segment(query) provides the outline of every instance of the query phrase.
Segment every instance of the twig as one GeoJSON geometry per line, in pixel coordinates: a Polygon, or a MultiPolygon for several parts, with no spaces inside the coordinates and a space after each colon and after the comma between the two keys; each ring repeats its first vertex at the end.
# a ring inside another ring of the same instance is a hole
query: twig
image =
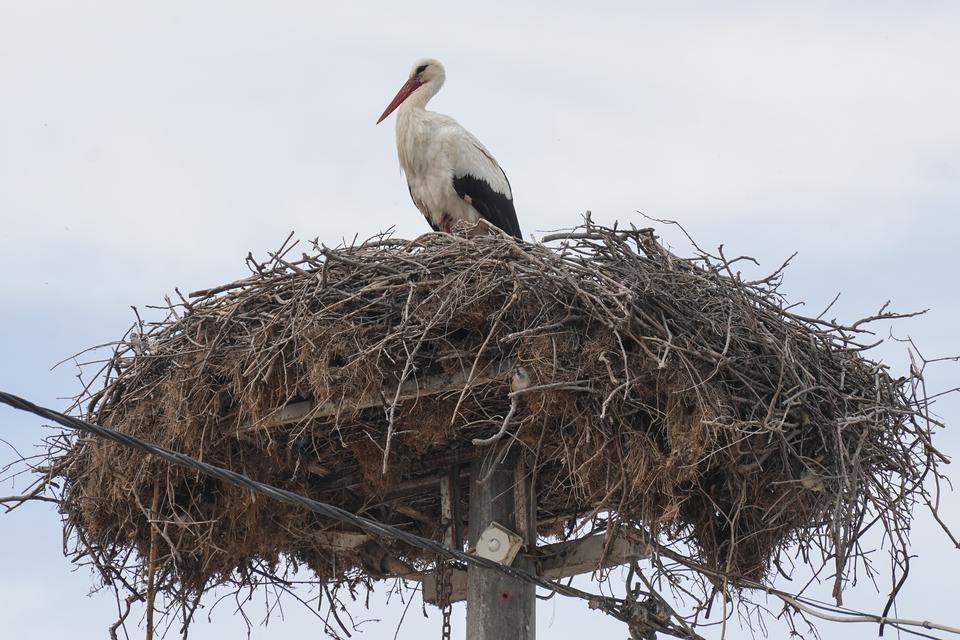
{"type": "Polygon", "coordinates": [[[154,482],[153,493],[149,517],[151,529],[147,579],[146,626],[146,640],[152,640],[154,631],[155,589],[155,579],[157,564],[157,558],[158,546],[156,521],[158,517],[160,488],[159,479],[154,482]]]}
{"type": "Polygon", "coordinates": [[[511,398],[510,408],[501,425],[497,433],[487,438],[475,438],[471,441],[474,446],[488,446],[497,443],[507,431],[509,425],[516,411],[518,403],[518,396],[514,395],[511,398]]]}

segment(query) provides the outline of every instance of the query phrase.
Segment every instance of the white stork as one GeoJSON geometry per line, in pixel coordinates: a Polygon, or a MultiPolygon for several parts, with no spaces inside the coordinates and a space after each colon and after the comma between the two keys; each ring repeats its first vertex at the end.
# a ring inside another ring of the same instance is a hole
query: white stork
{"type": "Polygon", "coordinates": [[[474,224],[482,219],[518,239],[522,237],[515,212],[509,180],[492,155],[476,138],[451,117],[425,110],[426,103],[441,89],[445,79],[445,70],[441,63],[433,59],[422,59],[415,63],[407,80],[379,118],[377,125],[399,107],[396,125],[397,150],[401,167],[406,176],[409,191],[414,203],[435,231],[449,232],[459,220],[474,224]]]}

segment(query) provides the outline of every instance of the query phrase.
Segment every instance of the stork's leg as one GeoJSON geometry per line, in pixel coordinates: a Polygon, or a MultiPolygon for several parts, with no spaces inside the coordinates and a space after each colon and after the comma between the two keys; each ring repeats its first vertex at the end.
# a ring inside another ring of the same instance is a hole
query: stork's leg
{"type": "Polygon", "coordinates": [[[448,233],[452,233],[452,220],[448,213],[444,213],[441,218],[440,227],[441,231],[448,233]]]}

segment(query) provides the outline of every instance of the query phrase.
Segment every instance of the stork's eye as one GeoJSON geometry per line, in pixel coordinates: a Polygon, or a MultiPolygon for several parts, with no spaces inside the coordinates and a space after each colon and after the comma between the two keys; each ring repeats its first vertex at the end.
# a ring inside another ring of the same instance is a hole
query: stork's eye
{"type": "Polygon", "coordinates": [[[418,75],[422,73],[429,66],[426,64],[417,67],[416,72],[415,70],[416,75],[418,75]]]}

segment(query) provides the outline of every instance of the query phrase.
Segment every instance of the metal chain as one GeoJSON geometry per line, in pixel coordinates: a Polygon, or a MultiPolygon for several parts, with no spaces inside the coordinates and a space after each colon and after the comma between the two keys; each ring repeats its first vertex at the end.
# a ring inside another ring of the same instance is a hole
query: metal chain
{"type": "Polygon", "coordinates": [[[437,604],[441,607],[442,615],[442,619],[441,640],[450,640],[451,636],[451,632],[450,617],[452,609],[451,596],[452,598],[452,570],[449,564],[442,560],[438,560],[437,574],[437,604]]]}

